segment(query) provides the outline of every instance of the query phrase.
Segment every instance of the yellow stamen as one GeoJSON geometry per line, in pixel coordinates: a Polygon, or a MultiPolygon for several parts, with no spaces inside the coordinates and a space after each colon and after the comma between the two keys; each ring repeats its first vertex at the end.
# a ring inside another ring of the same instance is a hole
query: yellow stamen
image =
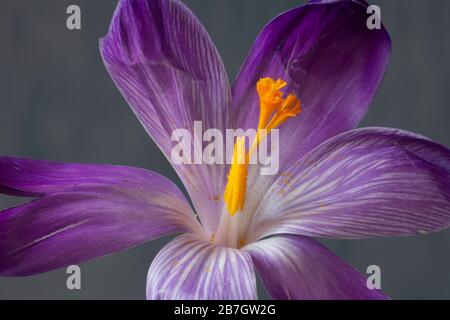
{"type": "Polygon", "coordinates": [[[238,210],[242,210],[244,205],[245,199],[246,184],[248,169],[248,157],[246,153],[245,146],[245,137],[238,137],[234,147],[233,160],[228,177],[228,182],[225,191],[224,196],[224,200],[226,204],[228,212],[232,217],[238,210]]]}
{"type": "Polygon", "coordinates": [[[257,90],[260,100],[260,115],[257,133],[252,146],[247,154],[245,144],[245,137],[238,138],[234,147],[233,160],[228,177],[228,181],[224,195],[224,199],[229,215],[234,216],[236,212],[244,208],[247,183],[248,166],[249,160],[252,157],[253,153],[271,130],[277,128],[290,118],[295,116],[301,112],[301,104],[295,95],[289,95],[284,100],[282,89],[288,84],[281,79],[275,80],[271,78],[261,78],[257,84],[257,90]]]}

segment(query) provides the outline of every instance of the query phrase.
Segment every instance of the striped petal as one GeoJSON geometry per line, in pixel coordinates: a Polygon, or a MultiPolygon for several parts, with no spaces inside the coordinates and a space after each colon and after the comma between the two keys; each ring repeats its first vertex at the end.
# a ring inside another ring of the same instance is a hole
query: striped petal
{"type": "MultiPolygon", "coordinates": [[[[106,67],[117,86],[146,130],[170,161],[171,151],[178,142],[171,142],[172,133],[177,129],[186,129],[189,134],[194,135],[194,121],[202,121],[203,131],[214,127],[224,132],[226,128],[230,128],[230,92],[228,78],[222,62],[210,38],[199,21],[185,5],[177,0],[121,0],[113,18],[109,32],[101,42],[101,53],[106,67]]],[[[225,170],[223,165],[180,165],[172,162],[189,194],[206,229],[211,230],[216,226],[221,203],[214,201],[223,191],[225,183],[225,170]]],[[[194,157],[193,142],[190,146],[183,140],[185,148],[191,149],[192,161],[194,157]]]]}
{"type": "Polygon", "coordinates": [[[253,264],[249,254],[238,250],[214,245],[208,242],[197,240],[189,235],[182,235],[175,239],[163,248],[152,263],[148,273],[147,282],[147,299],[152,300],[227,300],[256,299],[256,282],[253,264]]]}
{"type": "Polygon", "coordinates": [[[259,117],[259,100],[255,87],[256,82],[261,78],[268,77],[284,79],[288,84],[287,92],[293,91],[302,101],[302,113],[284,124],[280,129],[280,170],[285,169],[328,138],[356,127],[365,114],[382,80],[388,65],[391,49],[391,41],[388,33],[384,27],[379,30],[368,30],[366,22],[369,16],[366,11],[367,5],[366,1],[336,0],[323,0],[312,2],[279,15],[268,24],[257,38],[233,86],[233,112],[238,114],[237,127],[244,128],[256,128],[259,117]]]}
{"type": "Polygon", "coordinates": [[[249,232],[250,238],[255,239],[269,235],[283,233],[336,238],[360,238],[382,236],[406,236],[440,231],[450,226],[450,150],[426,138],[400,130],[380,128],[367,128],[347,132],[329,140],[311,152],[288,170],[283,173],[266,195],[258,211],[249,232]]]}
{"type": "Polygon", "coordinates": [[[34,201],[12,208],[0,211],[0,276],[25,276],[44,272],[91,259],[138,245],[165,234],[188,232],[200,232],[201,228],[196,220],[188,203],[177,187],[170,181],[154,173],[135,168],[104,165],[65,164],[52,162],[0,157],[0,192],[18,196],[29,196],[38,197],[34,201]]]}
{"type": "Polygon", "coordinates": [[[324,246],[312,239],[293,235],[279,235],[251,244],[243,249],[250,253],[266,289],[272,298],[282,300],[354,300],[385,299],[389,298],[377,289],[368,289],[366,280],[361,274],[324,246]]]}

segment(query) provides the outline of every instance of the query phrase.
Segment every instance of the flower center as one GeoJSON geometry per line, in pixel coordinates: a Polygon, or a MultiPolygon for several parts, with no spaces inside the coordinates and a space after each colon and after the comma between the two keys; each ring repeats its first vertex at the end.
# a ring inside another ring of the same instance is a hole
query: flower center
{"type": "Polygon", "coordinates": [[[229,171],[227,183],[224,194],[224,200],[229,216],[233,216],[239,211],[243,210],[245,203],[245,199],[247,184],[248,167],[249,161],[261,142],[266,138],[268,133],[273,129],[277,128],[290,118],[295,116],[301,112],[301,105],[300,101],[295,95],[291,94],[284,99],[282,89],[288,84],[280,79],[276,80],[269,78],[263,78],[258,81],[256,86],[260,101],[260,114],[257,132],[254,141],[247,152],[245,145],[245,137],[241,137],[237,138],[234,148],[232,164],[229,171]]]}

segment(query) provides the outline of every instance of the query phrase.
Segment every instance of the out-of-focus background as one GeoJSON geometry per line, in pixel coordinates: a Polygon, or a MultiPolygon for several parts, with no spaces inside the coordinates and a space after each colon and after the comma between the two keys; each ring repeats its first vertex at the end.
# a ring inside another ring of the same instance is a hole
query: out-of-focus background
{"type": "MultiPolygon", "coordinates": [[[[0,155],[11,155],[68,162],[109,163],[142,167],[156,171],[181,184],[168,163],[139,124],[105,71],[98,49],[98,41],[106,32],[116,4],[116,0],[17,0],[1,2],[0,18],[0,155]],[[80,5],[82,13],[82,31],[69,31],[66,27],[66,8],[72,4],[80,5]]],[[[383,20],[393,39],[393,53],[390,68],[370,111],[361,126],[381,126],[396,127],[420,133],[450,147],[450,94],[448,77],[450,70],[450,0],[378,0],[371,3],[381,6],[383,20]]],[[[363,273],[369,265],[380,265],[382,273],[382,289],[395,299],[450,299],[450,230],[438,234],[399,239],[378,239],[355,241],[324,241],[328,246],[363,273]]],[[[137,248],[81,264],[82,276],[82,291],[69,291],[66,287],[67,275],[63,269],[27,278],[0,278],[0,298],[7,299],[37,298],[42,299],[145,299],[145,281],[148,268],[159,248],[171,238],[163,238],[137,248]]],[[[273,17],[304,2],[297,0],[185,0],[186,4],[194,11],[206,27],[221,53],[231,80],[235,76],[253,41],[263,26],[273,17]]],[[[0,195],[0,209],[15,205],[19,200],[0,195]]]]}

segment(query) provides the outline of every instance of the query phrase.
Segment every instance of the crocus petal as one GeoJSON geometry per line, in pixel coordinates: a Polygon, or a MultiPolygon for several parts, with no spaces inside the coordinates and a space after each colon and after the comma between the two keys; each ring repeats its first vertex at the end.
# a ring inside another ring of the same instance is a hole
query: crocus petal
{"type": "Polygon", "coordinates": [[[147,279],[147,300],[223,300],[256,299],[256,282],[253,264],[249,254],[235,249],[215,245],[209,242],[199,241],[189,235],[182,235],[175,239],[162,249],[150,266],[147,279]]]}
{"type": "Polygon", "coordinates": [[[253,224],[252,237],[260,238],[268,234],[283,233],[338,238],[358,238],[382,236],[406,236],[440,231],[450,226],[450,150],[424,137],[396,129],[376,128],[366,128],[347,132],[330,139],[311,152],[291,168],[284,172],[269,191],[262,202],[253,224]]]}
{"type": "Polygon", "coordinates": [[[137,168],[103,165],[66,164],[15,158],[0,157],[0,190],[8,190],[8,194],[36,196],[38,199],[20,206],[0,211],[0,276],[25,276],[48,271],[131,247],[168,233],[199,232],[200,227],[197,222],[188,203],[175,185],[168,180],[154,173],[137,168]]]}
{"type": "MultiPolygon", "coordinates": [[[[225,132],[225,128],[230,128],[230,102],[231,96],[228,79],[222,62],[209,36],[195,16],[178,0],[121,0],[112,21],[109,32],[101,42],[101,53],[107,69],[123,95],[146,130],[170,161],[171,151],[178,142],[171,142],[173,130],[184,129],[193,136],[194,121],[202,121],[203,131],[214,127],[225,132]]],[[[204,226],[208,230],[213,229],[217,223],[221,202],[217,200],[217,195],[223,193],[225,182],[225,170],[223,165],[175,165],[175,169],[180,176],[195,206],[204,226]]]]}
{"type": "Polygon", "coordinates": [[[262,77],[283,78],[288,84],[287,92],[294,92],[302,102],[302,112],[282,125],[280,129],[280,169],[282,170],[327,139],[345,131],[354,129],[365,114],[381,82],[388,64],[391,47],[389,35],[383,26],[380,30],[368,30],[366,7],[365,1],[336,0],[338,1],[317,1],[286,12],[277,17],[266,26],[258,37],[233,86],[233,109],[238,115],[237,126],[241,128],[256,128],[259,115],[259,102],[255,86],[256,82],[262,77]]]}
{"type": "Polygon", "coordinates": [[[348,300],[388,299],[380,290],[368,288],[366,279],[357,271],[335,254],[319,243],[312,239],[293,235],[279,235],[252,244],[244,248],[252,257],[256,268],[268,292],[272,298],[282,300],[348,300]]]}

